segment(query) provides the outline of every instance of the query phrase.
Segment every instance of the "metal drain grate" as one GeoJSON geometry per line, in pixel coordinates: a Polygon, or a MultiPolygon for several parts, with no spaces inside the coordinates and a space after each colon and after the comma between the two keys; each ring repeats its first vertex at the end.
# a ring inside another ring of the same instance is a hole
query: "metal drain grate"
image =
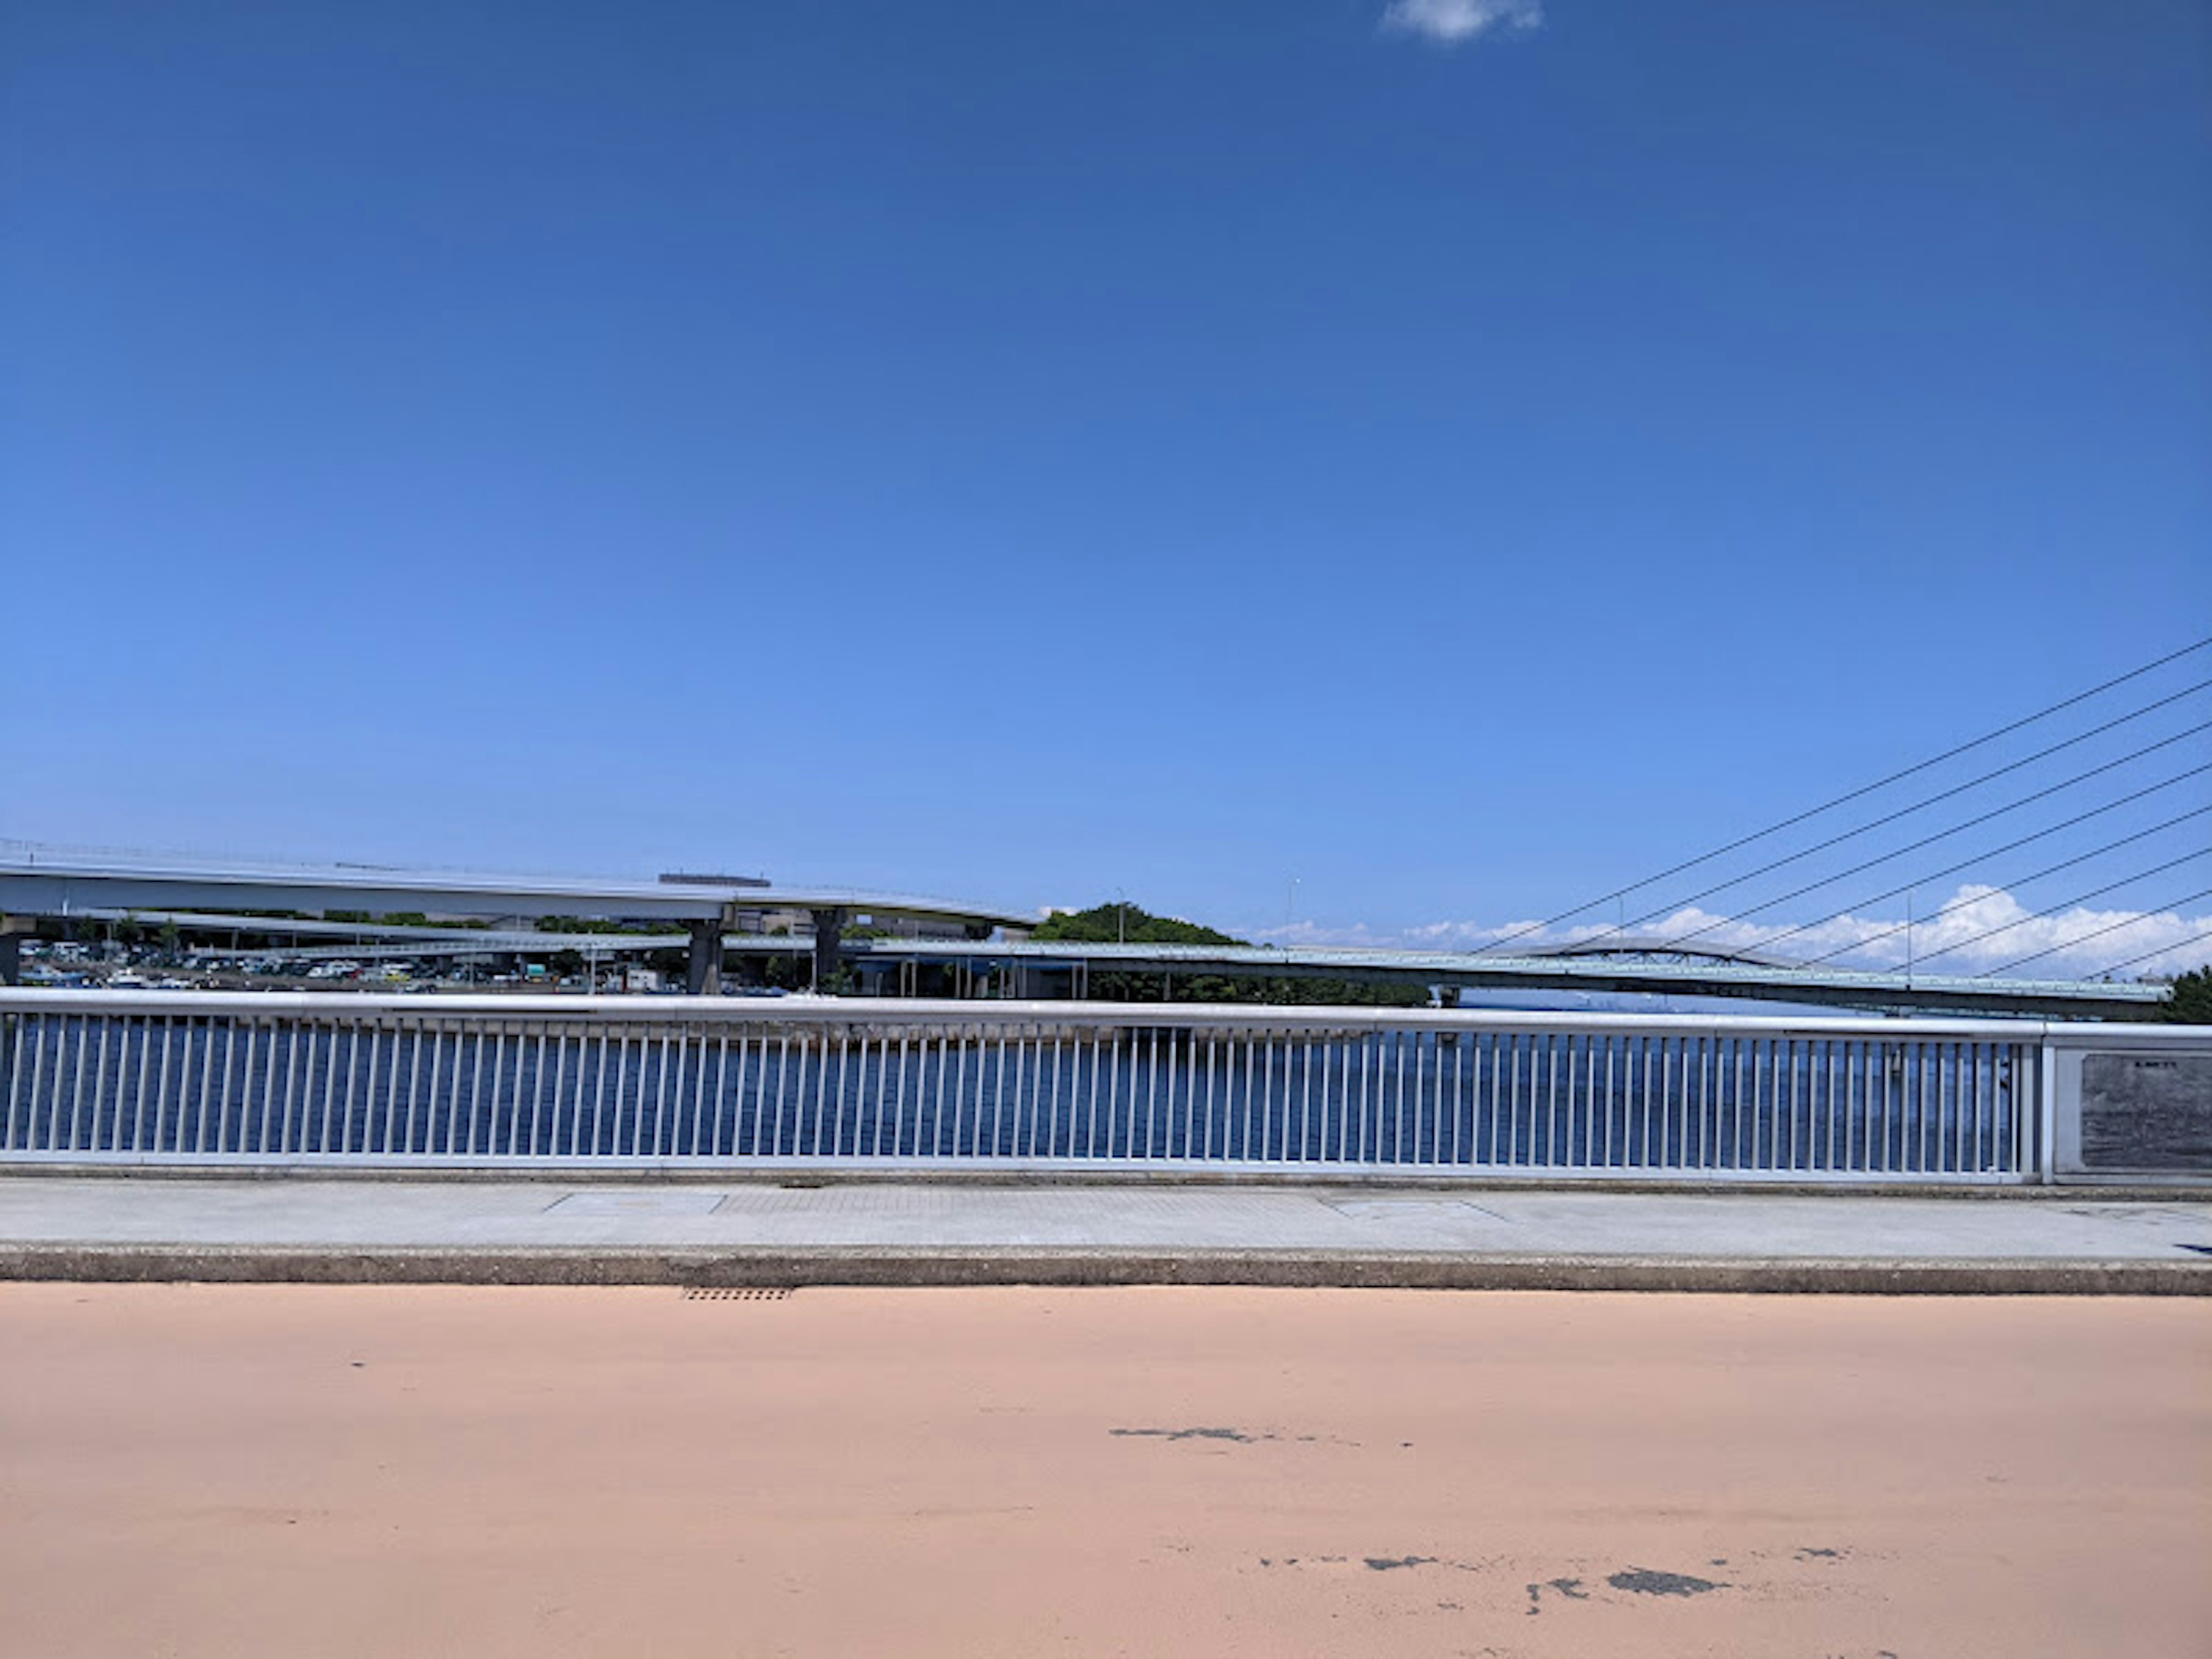
{"type": "Polygon", "coordinates": [[[793,1287],[726,1286],[687,1286],[682,1291],[684,1300],[787,1300],[793,1293],[793,1287]]]}

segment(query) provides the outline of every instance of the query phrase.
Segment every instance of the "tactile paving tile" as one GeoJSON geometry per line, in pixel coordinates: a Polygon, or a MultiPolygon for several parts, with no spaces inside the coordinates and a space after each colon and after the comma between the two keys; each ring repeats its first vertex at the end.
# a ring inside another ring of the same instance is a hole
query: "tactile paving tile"
{"type": "Polygon", "coordinates": [[[719,1191],[671,1190],[629,1190],[570,1192],[546,1206],[546,1211],[565,1218],[684,1216],[710,1215],[720,1204],[725,1195],[719,1191]]]}

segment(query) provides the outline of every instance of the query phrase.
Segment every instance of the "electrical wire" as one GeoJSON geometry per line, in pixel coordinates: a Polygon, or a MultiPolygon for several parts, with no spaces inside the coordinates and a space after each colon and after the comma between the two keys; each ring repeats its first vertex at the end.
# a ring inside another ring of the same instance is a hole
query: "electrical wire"
{"type": "Polygon", "coordinates": [[[1589,910],[1705,864],[1973,750],[2212,646],[2210,635],[2146,664],[1909,767],[1860,787],[1722,846],[1539,922],[1530,924],[1489,942],[1486,950],[1547,930],[1589,910]]]}

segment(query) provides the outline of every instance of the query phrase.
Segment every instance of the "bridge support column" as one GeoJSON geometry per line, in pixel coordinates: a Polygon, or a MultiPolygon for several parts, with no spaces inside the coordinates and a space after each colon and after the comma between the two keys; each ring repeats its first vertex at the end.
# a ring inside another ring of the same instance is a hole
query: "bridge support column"
{"type": "Polygon", "coordinates": [[[836,983],[842,967],[841,945],[842,930],[848,914],[842,908],[817,908],[811,912],[814,923],[814,981],[817,990],[825,990],[836,983]]]}
{"type": "Polygon", "coordinates": [[[1437,992],[1437,1006],[1442,1009],[1458,1009],[1462,1005],[1462,988],[1455,985],[1439,986],[1437,992]]]}
{"type": "Polygon", "coordinates": [[[0,986],[16,986],[21,982],[21,976],[22,935],[12,930],[6,918],[0,918],[0,986]]]}
{"type": "Polygon", "coordinates": [[[690,936],[686,979],[686,992],[692,995],[714,995],[720,993],[722,971],[722,921],[719,918],[691,921],[688,925],[690,936]]]}

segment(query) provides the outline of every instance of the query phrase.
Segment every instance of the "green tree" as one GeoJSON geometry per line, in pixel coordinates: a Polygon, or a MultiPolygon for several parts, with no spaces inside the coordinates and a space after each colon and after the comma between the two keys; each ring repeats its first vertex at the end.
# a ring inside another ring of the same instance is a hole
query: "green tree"
{"type": "Polygon", "coordinates": [[[2159,1006],[2158,1018],[2167,1022],[2192,1024],[2212,1025],[2212,965],[2179,975],[2172,982],[2166,1002],[2159,1006]]]}
{"type": "MultiPolygon", "coordinates": [[[[1097,967],[1087,977],[1087,995],[1099,1001],[1238,1003],[1281,1006],[1421,1006],[1430,1000],[1425,987],[1267,974],[1180,973],[1171,970],[1122,971],[1097,967]]],[[[1036,940],[1084,943],[1243,946],[1249,943],[1208,927],[1179,919],[1156,915],[1133,904],[1117,902],[1050,916],[1030,935],[1036,940]]]]}
{"type": "Polygon", "coordinates": [[[1120,902],[1102,904],[1080,911],[1053,914],[1032,933],[1031,937],[1040,941],[1218,945],[1242,945],[1248,943],[1217,930],[1179,919],[1156,915],[1132,903],[1120,902]]]}

